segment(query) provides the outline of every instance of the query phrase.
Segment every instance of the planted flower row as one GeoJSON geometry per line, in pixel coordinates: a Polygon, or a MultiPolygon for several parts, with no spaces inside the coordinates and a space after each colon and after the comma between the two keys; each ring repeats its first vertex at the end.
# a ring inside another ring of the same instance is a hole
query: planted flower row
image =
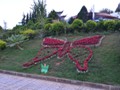
{"type": "Polygon", "coordinates": [[[64,47],[60,47],[58,50],[58,57],[60,58],[67,54],[69,52],[71,43],[70,42],[66,42],[63,46],[64,47]]]}
{"type": "MultiPolygon", "coordinates": [[[[79,45],[79,48],[84,48],[88,50],[89,52],[89,53],[88,57],[84,60],[83,64],[83,68],[80,64],[79,61],[74,58],[73,57],[71,54],[72,53],[68,53],[69,58],[74,62],[75,62],[76,68],[80,71],[87,71],[88,69],[88,62],[91,58],[93,54],[92,50],[90,48],[83,45],[79,45]]],[[[72,49],[73,48],[77,48],[75,46],[73,47],[70,48],[72,49]]]]}
{"type": "Polygon", "coordinates": [[[97,36],[93,36],[89,38],[84,38],[80,40],[77,40],[73,42],[73,45],[93,45],[97,44],[100,40],[102,36],[100,35],[95,35],[97,36]]]}
{"type": "Polygon", "coordinates": [[[57,54],[58,50],[54,51],[50,54],[44,57],[40,58],[39,57],[39,56],[42,50],[43,52],[43,49],[52,48],[57,48],[55,47],[44,47],[41,49],[40,50],[36,56],[37,57],[35,57],[30,61],[23,64],[24,65],[22,66],[27,68],[36,63],[41,62],[39,61],[45,60],[50,58],[54,55],[57,54]]]}
{"type": "Polygon", "coordinates": [[[43,43],[43,45],[62,45],[66,42],[65,41],[54,38],[44,38],[43,43]]]}

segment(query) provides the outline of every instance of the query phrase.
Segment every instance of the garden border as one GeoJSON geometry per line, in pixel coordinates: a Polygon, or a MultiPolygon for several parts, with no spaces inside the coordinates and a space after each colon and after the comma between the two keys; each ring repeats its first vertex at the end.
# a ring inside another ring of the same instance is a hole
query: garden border
{"type": "Polygon", "coordinates": [[[73,80],[63,78],[59,78],[51,76],[47,76],[34,74],[32,74],[17,72],[13,71],[5,70],[0,69],[0,73],[2,73],[12,75],[18,76],[31,78],[45,80],[52,81],[56,82],[69,84],[80,85],[84,86],[97,88],[101,89],[110,90],[120,90],[120,86],[110,85],[97,83],[87,82],[83,81],[73,80]]]}

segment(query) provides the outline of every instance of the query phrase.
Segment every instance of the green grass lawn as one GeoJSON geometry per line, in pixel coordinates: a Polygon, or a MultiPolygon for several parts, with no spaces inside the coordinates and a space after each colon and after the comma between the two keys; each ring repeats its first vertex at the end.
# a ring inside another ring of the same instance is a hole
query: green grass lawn
{"type": "MultiPolygon", "coordinates": [[[[114,34],[109,34],[103,39],[102,44],[98,47],[92,47],[92,49],[94,53],[92,58],[90,62],[89,63],[89,68],[87,73],[78,73],[76,70],[75,66],[71,60],[67,57],[65,57],[62,59],[57,59],[57,57],[54,57],[49,60],[47,60],[43,61],[36,65],[30,68],[24,69],[23,70],[22,65],[23,63],[28,61],[36,55],[41,46],[42,39],[36,39],[25,42],[22,45],[25,50],[21,51],[17,49],[13,48],[8,48],[2,51],[0,51],[0,69],[11,70],[19,72],[22,72],[43,75],[40,71],[40,63],[45,63],[50,65],[49,72],[46,74],[44,75],[60,77],[77,80],[83,81],[87,81],[100,83],[111,84],[120,85],[120,33],[112,33],[114,34]],[[55,64],[59,62],[62,62],[59,66],[55,64]],[[62,61],[63,59],[63,62],[62,61]]],[[[76,35],[78,36],[73,35],[69,36],[66,36],[68,40],[72,41],[84,37],[92,35],[90,34],[83,34],[81,35],[76,35]]],[[[59,38],[64,39],[65,36],[59,36],[61,37],[56,37],[59,38]]]]}

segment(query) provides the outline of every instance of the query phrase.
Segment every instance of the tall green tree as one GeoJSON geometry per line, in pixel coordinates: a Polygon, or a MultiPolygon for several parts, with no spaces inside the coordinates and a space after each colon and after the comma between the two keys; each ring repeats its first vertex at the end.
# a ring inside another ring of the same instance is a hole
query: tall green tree
{"type": "Polygon", "coordinates": [[[26,24],[26,20],[25,19],[26,17],[24,13],[23,16],[21,23],[23,26],[26,24]]]}
{"type": "Polygon", "coordinates": [[[48,14],[48,18],[52,18],[54,20],[59,18],[59,17],[56,12],[57,11],[53,10],[48,14]]]}
{"type": "Polygon", "coordinates": [[[46,12],[46,4],[45,0],[38,0],[36,3],[34,0],[34,4],[32,9],[33,11],[33,16],[34,18],[33,19],[35,23],[38,23],[35,25],[40,26],[42,27],[40,28],[43,28],[45,24],[46,12]]]}
{"type": "Polygon", "coordinates": [[[27,12],[26,19],[26,25],[29,21],[31,19],[29,18],[29,14],[27,12]]]}
{"type": "Polygon", "coordinates": [[[46,17],[46,4],[44,0],[38,0],[36,3],[34,0],[34,4],[32,8],[33,12],[33,18],[36,19],[37,23],[38,22],[42,21],[40,20],[46,17]]]}
{"type": "Polygon", "coordinates": [[[77,15],[77,18],[83,20],[81,21],[86,22],[88,19],[88,12],[86,7],[84,6],[83,6],[80,11],[77,15]]]}

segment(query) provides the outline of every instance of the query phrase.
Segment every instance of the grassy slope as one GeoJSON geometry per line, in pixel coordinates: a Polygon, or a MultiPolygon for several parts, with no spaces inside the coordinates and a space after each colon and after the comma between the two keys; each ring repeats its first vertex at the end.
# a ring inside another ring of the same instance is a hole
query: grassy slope
{"type": "MultiPolygon", "coordinates": [[[[66,57],[64,61],[64,62],[59,65],[56,65],[57,62],[61,62],[63,60],[60,60],[55,57],[49,60],[43,61],[40,63],[46,63],[50,65],[49,71],[47,74],[47,75],[61,77],[73,79],[84,81],[98,82],[101,83],[112,84],[116,84],[120,85],[120,77],[119,79],[120,73],[120,35],[119,33],[115,33],[115,34],[106,35],[105,39],[103,39],[101,46],[97,47],[92,47],[93,53],[94,51],[94,55],[93,57],[89,63],[89,72],[85,73],[77,73],[75,66],[70,59],[66,57]]],[[[26,50],[21,51],[14,48],[8,48],[3,51],[0,51],[0,69],[12,70],[20,72],[23,72],[37,74],[41,74],[40,71],[40,64],[37,64],[37,65],[27,69],[23,69],[21,64],[29,60],[35,56],[40,48],[40,44],[42,40],[38,39],[36,40],[31,40],[29,41],[24,43],[23,45],[25,49],[26,50]]],[[[82,36],[78,36],[66,37],[71,41],[77,39],[75,38],[80,38],[88,35],[84,35],[82,36]]],[[[64,37],[60,37],[60,38],[64,39],[64,37]]]]}

